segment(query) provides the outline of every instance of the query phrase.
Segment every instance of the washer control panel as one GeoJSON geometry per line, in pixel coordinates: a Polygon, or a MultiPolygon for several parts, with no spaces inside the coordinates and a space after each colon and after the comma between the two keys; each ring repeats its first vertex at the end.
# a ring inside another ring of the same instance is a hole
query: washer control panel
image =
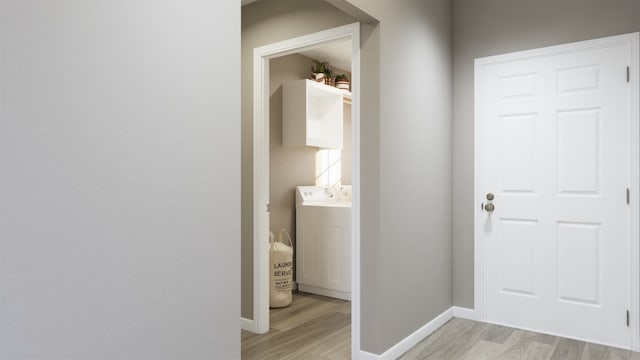
{"type": "Polygon", "coordinates": [[[334,189],[331,187],[302,186],[301,186],[297,187],[296,196],[298,202],[309,203],[313,203],[318,202],[325,203],[331,201],[336,201],[337,198],[334,189]]]}
{"type": "Polygon", "coordinates": [[[309,205],[318,204],[323,205],[336,204],[342,206],[350,205],[351,201],[351,185],[336,185],[335,187],[323,186],[298,186],[296,189],[296,203],[299,205],[309,205]]]}
{"type": "Polygon", "coordinates": [[[342,201],[351,202],[352,196],[352,186],[350,185],[336,185],[335,190],[337,196],[339,201],[342,201]]]}

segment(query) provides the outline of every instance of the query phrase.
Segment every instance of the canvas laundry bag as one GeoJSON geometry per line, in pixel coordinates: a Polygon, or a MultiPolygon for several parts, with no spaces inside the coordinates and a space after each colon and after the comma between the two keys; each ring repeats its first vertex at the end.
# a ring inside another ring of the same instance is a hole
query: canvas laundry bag
{"type": "Polygon", "coordinates": [[[269,296],[271,308],[279,308],[289,306],[292,300],[293,253],[293,245],[289,233],[282,227],[278,236],[278,242],[270,231],[270,245],[269,249],[270,265],[270,287],[269,296]],[[283,241],[285,236],[288,244],[283,241]]]}

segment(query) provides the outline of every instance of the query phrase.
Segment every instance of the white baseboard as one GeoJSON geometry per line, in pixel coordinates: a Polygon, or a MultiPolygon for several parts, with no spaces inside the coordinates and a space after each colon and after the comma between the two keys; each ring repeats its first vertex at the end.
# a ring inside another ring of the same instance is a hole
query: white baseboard
{"type": "Polygon", "coordinates": [[[453,309],[453,316],[459,318],[477,321],[480,321],[480,317],[478,313],[475,309],[472,309],[454,306],[453,309]]]}
{"type": "Polygon", "coordinates": [[[360,353],[359,360],[377,360],[381,359],[380,355],[373,354],[365,351],[363,351],[361,349],[360,353]]]}
{"type": "Polygon", "coordinates": [[[298,284],[298,290],[303,292],[320,295],[328,297],[336,298],[344,300],[351,301],[351,293],[342,291],[334,290],[303,284],[298,284]]]}
{"type": "MultiPolygon", "coordinates": [[[[446,310],[428,323],[396,344],[380,355],[374,354],[361,350],[359,360],[392,360],[396,359],[409,350],[440,327],[449,320],[454,317],[472,320],[479,321],[479,317],[474,309],[463,308],[454,306],[446,310]]],[[[241,328],[248,331],[257,332],[256,324],[254,320],[241,318],[241,328]]]]}
{"type": "Polygon", "coordinates": [[[453,306],[442,313],[425,325],[396,344],[380,355],[373,354],[360,350],[360,360],[392,360],[396,359],[409,350],[440,327],[454,316],[453,306]]]}
{"type": "Polygon", "coordinates": [[[248,319],[241,317],[241,329],[255,333],[257,333],[257,329],[256,324],[254,320],[248,319]]]}

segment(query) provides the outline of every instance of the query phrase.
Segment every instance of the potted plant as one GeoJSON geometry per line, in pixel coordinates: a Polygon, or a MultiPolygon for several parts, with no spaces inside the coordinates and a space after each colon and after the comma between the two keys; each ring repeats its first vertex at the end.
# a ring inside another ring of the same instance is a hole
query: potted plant
{"type": "Polygon", "coordinates": [[[312,73],[312,77],[315,81],[320,82],[331,85],[334,82],[333,77],[333,69],[328,61],[323,61],[313,60],[313,65],[311,68],[312,73]]]}
{"type": "Polygon", "coordinates": [[[342,75],[337,75],[335,78],[335,86],[339,89],[350,91],[350,81],[346,74],[340,74],[342,75]]]}

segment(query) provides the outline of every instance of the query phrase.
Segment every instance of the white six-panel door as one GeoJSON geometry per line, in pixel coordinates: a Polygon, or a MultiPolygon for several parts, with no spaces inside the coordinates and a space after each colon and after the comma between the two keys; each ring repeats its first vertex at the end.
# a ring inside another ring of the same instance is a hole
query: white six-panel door
{"type": "Polygon", "coordinates": [[[476,126],[480,126],[481,167],[476,178],[481,184],[477,200],[484,205],[478,217],[483,270],[484,320],[492,322],[627,348],[632,340],[626,317],[631,305],[632,229],[631,206],[628,202],[628,190],[634,189],[632,167],[632,130],[632,101],[632,85],[627,79],[627,67],[631,65],[633,48],[629,42],[614,41],[605,46],[556,47],[548,52],[531,52],[481,59],[476,62],[477,99],[476,126]],[[489,193],[494,195],[491,201],[486,198],[489,193]]]}

